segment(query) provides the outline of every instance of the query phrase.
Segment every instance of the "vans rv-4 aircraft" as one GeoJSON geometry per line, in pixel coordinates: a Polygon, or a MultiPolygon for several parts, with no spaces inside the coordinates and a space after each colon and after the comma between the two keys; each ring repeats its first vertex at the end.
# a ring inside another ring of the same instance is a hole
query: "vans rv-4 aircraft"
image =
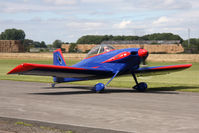
{"type": "Polygon", "coordinates": [[[147,89],[147,84],[143,82],[138,82],[136,76],[143,76],[164,74],[185,69],[190,67],[193,65],[191,64],[172,65],[166,66],[145,67],[141,68],[140,65],[141,61],[145,60],[148,55],[148,51],[144,49],[140,48],[131,48],[121,49],[115,50],[112,46],[103,44],[95,47],[91,49],[86,58],[76,64],[71,66],[67,66],[62,54],[61,49],[55,50],[53,54],[53,65],[36,64],[26,63],[19,65],[8,73],[9,74],[35,75],[46,76],[53,76],[54,84],[53,82],[52,87],[55,87],[55,84],[59,83],[68,82],[99,79],[110,78],[110,79],[106,84],[98,83],[93,87],[93,91],[98,92],[102,92],[109,83],[117,76],[125,75],[130,74],[132,75],[134,79],[136,84],[133,88],[137,90],[142,92],[147,89]]]}

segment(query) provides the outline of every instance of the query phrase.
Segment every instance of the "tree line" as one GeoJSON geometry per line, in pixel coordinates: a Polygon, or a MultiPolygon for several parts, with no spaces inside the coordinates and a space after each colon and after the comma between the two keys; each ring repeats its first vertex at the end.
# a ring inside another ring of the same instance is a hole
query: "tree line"
{"type": "Polygon", "coordinates": [[[184,40],[178,35],[170,33],[152,33],[154,34],[150,34],[142,36],[122,36],[104,35],[88,35],[80,37],[77,41],[77,44],[100,44],[104,41],[123,41],[140,40],[173,40],[179,40],[182,45],[187,53],[199,53],[199,38],[191,38],[189,41],[189,46],[188,44],[188,40],[184,40]]]}
{"type": "Polygon", "coordinates": [[[42,42],[31,40],[33,39],[26,39],[25,36],[26,36],[24,31],[20,29],[17,29],[13,28],[11,29],[7,29],[3,32],[0,35],[0,40],[20,40],[24,46],[24,49],[27,53],[30,49],[31,48],[48,48],[46,47],[51,48],[61,48],[61,45],[64,43],[60,40],[56,40],[51,44],[48,45],[44,42],[46,41],[40,41],[42,42]]]}
{"type": "MultiPolygon", "coordinates": [[[[188,44],[188,40],[184,40],[178,35],[170,33],[153,33],[155,34],[150,34],[142,36],[124,36],[102,35],[89,35],[83,36],[78,39],[76,43],[71,43],[69,48],[69,52],[76,52],[78,51],[77,46],[77,44],[100,44],[104,41],[122,41],[141,40],[180,40],[185,50],[192,50],[191,52],[199,53],[199,38],[191,38],[189,41],[189,46],[188,44]]],[[[24,46],[25,51],[29,51],[30,48],[61,48],[61,44],[65,43],[60,40],[56,40],[51,44],[46,45],[45,41],[40,41],[42,42],[31,40],[33,39],[26,39],[25,36],[26,36],[24,31],[20,29],[18,29],[12,28],[14,29],[7,29],[3,32],[0,35],[0,40],[20,40],[24,46]]]]}
{"type": "Polygon", "coordinates": [[[190,53],[199,53],[199,38],[192,38],[188,40],[184,40],[182,43],[183,46],[186,52],[187,51],[190,53]]]}
{"type": "Polygon", "coordinates": [[[153,33],[155,34],[150,34],[142,36],[121,36],[105,35],[88,35],[80,37],[77,41],[77,44],[100,44],[104,41],[123,41],[140,40],[180,40],[182,43],[183,39],[178,35],[177,35],[170,33],[153,33]]]}

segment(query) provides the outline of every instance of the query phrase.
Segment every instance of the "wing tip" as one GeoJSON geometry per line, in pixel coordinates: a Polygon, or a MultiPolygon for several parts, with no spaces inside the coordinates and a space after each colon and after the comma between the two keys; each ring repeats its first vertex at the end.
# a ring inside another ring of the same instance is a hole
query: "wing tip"
{"type": "Polygon", "coordinates": [[[19,65],[11,70],[12,71],[10,71],[6,74],[14,74],[20,72],[21,68],[22,70],[23,64],[21,64],[19,65]]]}
{"type": "Polygon", "coordinates": [[[34,66],[33,66],[29,63],[25,63],[21,64],[14,68],[10,71],[6,74],[15,74],[29,70],[34,68],[34,66]]]}
{"type": "Polygon", "coordinates": [[[188,68],[192,66],[192,64],[183,64],[179,65],[175,65],[178,67],[179,66],[181,68],[188,68]]]}
{"type": "Polygon", "coordinates": [[[193,65],[191,64],[187,64],[188,67],[191,67],[193,65]]]}
{"type": "Polygon", "coordinates": [[[151,69],[183,69],[184,67],[184,69],[187,68],[191,67],[193,65],[191,64],[181,64],[177,65],[173,65],[163,66],[158,66],[151,69]]]}

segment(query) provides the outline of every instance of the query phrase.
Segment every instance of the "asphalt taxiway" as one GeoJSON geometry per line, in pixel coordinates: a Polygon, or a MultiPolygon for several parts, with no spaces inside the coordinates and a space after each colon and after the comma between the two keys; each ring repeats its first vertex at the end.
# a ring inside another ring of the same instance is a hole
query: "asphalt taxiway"
{"type": "Polygon", "coordinates": [[[97,128],[108,129],[122,131],[144,133],[153,133],[157,132],[166,133],[188,133],[197,133],[199,130],[199,93],[189,93],[183,92],[167,91],[139,93],[127,88],[109,88],[105,93],[99,94],[91,92],[89,86],[84,86],[64,84],[60,84],[55,88],[50,88],[50,84],[44,83],[13,81],[0,80],[0,117],[4,117],[24,119],[63,124],[67,124],[77,126],[97,128]]]}

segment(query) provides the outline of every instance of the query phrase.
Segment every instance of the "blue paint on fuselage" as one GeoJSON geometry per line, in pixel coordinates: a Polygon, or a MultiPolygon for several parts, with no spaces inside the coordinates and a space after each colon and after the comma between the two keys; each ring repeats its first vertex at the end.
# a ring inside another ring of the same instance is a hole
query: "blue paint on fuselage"
{"type": "MultiPolygon", "coordinates": [[[[140,56],[139,58],[137,51],[138,53],[139,48],[126,48],[128,49],[123,49],[115,50],[102,54],[88,58],[84,59],[71,67],[75,67],[89,69],[113,71],[113,74],[119,71],[120,71],[118,75],[122,75],[125,74],[130,71],[133,71],[139,68],[140,60],[140,56]],[[133,53],[126,57],[116,60],[110,62],[102,63],[105,61],[123,52],[128,52],[133,53]]],[[[57,82],[69,82],[78,81],[87,80],[89,79],[77,78],[58,78],[54,77],[54,81],[57,82]]],[[[97,79],[98,77],[94,78],[92,79],[97,79]]]]}
{"type": "Polygon", "coordinates": [[[124,69],[136,69],[138,68],[140,63],[140,59],[138,55],[139,54],[132,54],[124,58],[109,62],[105,63],[101,63],[123,52],[136,52],[140,49],[138,48],[128,48],[126,49],[121,49],[112,51],[102,54],[89,58],[85,59],[74,65],[72,66],[74,67],[85,68],[89,68],[96,67],[95,69],[107,70],[115,72],[119,70],[122,71],[124,69]]]}

